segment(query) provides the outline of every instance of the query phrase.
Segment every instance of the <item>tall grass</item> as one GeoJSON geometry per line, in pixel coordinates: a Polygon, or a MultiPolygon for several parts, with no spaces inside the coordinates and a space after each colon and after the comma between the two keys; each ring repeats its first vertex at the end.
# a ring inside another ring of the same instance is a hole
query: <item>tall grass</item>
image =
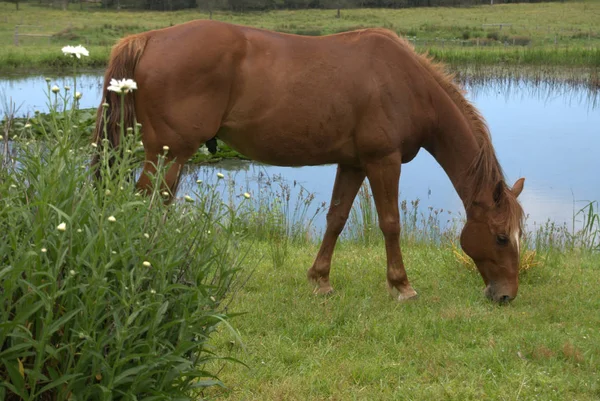
{"type": "MultiPolygon", "coordinates": [[[[73,92],[62,89],[57,94],[47,93],[53,118],[40,139],[15,139],[9,147],[5,136],[0,171],[0,377],[0,399],[12,400],[125,399],[194,399],[197,389],[220,384],[213,372],[206,370],[206,362],[218,357],[211,352],[208,341],[217,327],[228,324],[222,301],[231,289],[244,256],[242,237],[235,234],[237,221],[230,219],[231,212],[219,197],[197,188],[196,201],[179,203],[166,207],[157,190],[147,198],[136,196],[130,175],[135,163],[125,158],[111,168],[112,180],[98,184],[89,179],[88,162],[95,149],[78,131],[78,109],[72,101],[73,92]]],[[[125,142],[124,154],[131,152],[137,133],[136,129],[127,132],[131,140],[125,142]]],[[[108,169],[107,160],[118,154],[107,152],[102,157],[103,169],[108,169]]],[[[4,117],[5,126],[11,121],[10,115],[4,117]]]]}
{"type": "MultiPolygon", "coordinates": [[[[434,243],[451,242],[455,240],[459,233],[458,228],[462,220],[459,214],[454,214],[450,211],[442,209],[438,210],[430,206],[425,210],[421,209],[419,199],[411,200],[401,199],[399,205],[399,214],[401,226],[401,242],[406,243],[434,243]]],[[[379,244],[383,239],[379,226],[378,216],[373,197],[366,181],[360,189],[350,214],[347,230],[348,232],[343,236],[351,241],[368,245],[379,244]]]]}
{"type": "Polygon", "coordinates": [[[581,216],[582,222],[582,227],[577,236],[575,237],[579,237],[580,246],[586,249],[600,250],[600,222],[599,205],[598,201],[592,201],[578,211],[575,217],[581,216]]]}
{"type": "Polygon", "coordinates": [[[589,251],[596,251],[600,250],[600,219],[598,211],[598,201],[588,201],[585,206],[574,210],[571,224],[559,224],[550,220],[538,225],[534,224],[533,228],[527,233],[528,241],[534,249],[542,250],[546,252],[582,250],[589,251]]]}
{"type": "Polygon", "coordinates": [[[381,240],[382,236],[379,228],[378,217],[372,194],[369,185],[365,180],[362,184],[354,203],[346,226],[347,234],[345,234],[350,240],[365,245],[371,245],[381,240]]]}
{"type": "Polygon", "coordinates": [[[449,47],[445,48],[416,46],[419,51],[427,51],[432,57],[453,65],[471,64],[476,65],[495,65],[499,63],[520,66],[525,65],[529,66],[558,65],[566,67],[573,66],[586,66],[596,68],[600,67],[600,49],[596,48],[560,47],[528,47],[522,48],[504,47],[487,49],[483,48],[476,48],[449,47]]]}
{"type": "Polygon", "coordinates": [[[269,245],[269,253],[274,266],[281,267],[288,259],[290,244],[306,244],[313,241],[316,230],[314,225],[315,221],[325,210],[324,203],[313,208],[314,195],[309,192],[297,182],[289,183],[281,176],[277,175],[269,177],[262,173],[257,177],[258,185],[257,193],[244,204],[248,207],[241,209],[239,219],[245,226],[245,230],[250,238],[267,241],[269,245]]]}

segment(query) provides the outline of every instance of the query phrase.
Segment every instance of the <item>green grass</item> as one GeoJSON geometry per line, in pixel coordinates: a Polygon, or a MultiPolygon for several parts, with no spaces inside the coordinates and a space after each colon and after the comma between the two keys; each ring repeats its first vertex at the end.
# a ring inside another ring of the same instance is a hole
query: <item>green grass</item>
{"type": "MultiPolygon", "coordinates": [[[[589,1],[570,1],[563,3],[509,4],[460,8],[364,9],[342,10],[342,18],[335,18],[335,10],[284,10],[264,12],[240,13],[215,11],[213,19],[299,34],[322,35],[365,27],[384,27],[415,39],[418,50],[430,50],[439,59],[453,63],[472,63],[496,64],[500,62],[519,65],[544,64],[599,67],[600,32],[597,17],[600,12],[600,3],[589,1]],[[502,29],[490,24],[510,23],[502,29]],[[504,47],[504,42],[518,44],[504,47]]],[[[0,19],[0,68],[4,70],[19,68],[35,69],[45,67],[57,68],[64,65],[64,58],[57,48],[67,44],[84,44],[94,56],[85,60],[84,65],[91,67],[105,66],[110,47],[118,39],[127,34],[163,27],[195,19],[206,19],[209,15],[202,9],[171,12],[109,11],[92,7],[82,11],[74,3],[67,12],[30,3],[23,4],[18,12],[11,3],[3,2],[0,7],[4,20],[0,19]],[[50,39],[43,37],[21,37],[19,48],[13,44],[16,24],[23,24],[19,32],[53,35],[50,39]]]]}
{"type": "Polygon", "coordinates": [[[600,396],[600,337],[596,334],[600,323],[597,283],[600,278],[600,255],[581,251],[553,252],[537,266],[521,274],[519,295],[508,307],[493,305],[482,296],[483,284],[478,272],[464,268],[447,248],[420,243],[405,243],[403,249],[408,275],[421,298],[399,305],[386,293],[384,245],[380,242],[369,246],[341,243],[334,256],[331,279],[336,293],[329,297],[314,296],[304,276],[317,250],[316,246],[292,246],[287,264],[275,268],[263,255],[268,252],[268,243],[255,247],[248,261],[255,268],[252,277],[230,306],[232,312],[246,312],[235,321],[242,343],[223,330],[218,337],[217,350],[243,360],[249,366],[227,365],[219,374],[230,390],[209,392],[216,399],[245,400],[352,400],[397,399],[407,400],[554,399],[597,400],[600,396]]]}

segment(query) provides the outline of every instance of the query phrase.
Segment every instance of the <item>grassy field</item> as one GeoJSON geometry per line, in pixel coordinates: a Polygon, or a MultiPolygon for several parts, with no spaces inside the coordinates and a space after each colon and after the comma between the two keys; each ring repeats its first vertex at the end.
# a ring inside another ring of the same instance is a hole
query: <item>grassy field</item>
{"type": "MultiPolygon", "coordinates": [[[[343,10],[341,18],[335,18],[335,10],[306,10],[247,13],[214,12],[213,19],[306,35],[321,35],[364,27],[386,27],[411,38],[420,50],[429,49],[434,56],[452,63],[464,63],[495,64],[499,63],[536,65],[545,64],[576,66],[600,66],[600,26],[598,22],[600,3],[588,0],[560,3],[514,4],[460,8],[376,9],[361,9],[343,10]]],[[[94,56],[84,61],[90,66],[104,66],[111,45],[119,38],[127,34],[163,27],[195,19],[206,19],[209,15],[201,9],[172,12],[106,11],[99,8],[80,10],[77,4],[67,11],[31,4],[23,4],[17,12],[13,3],[1,2],[0,11],[4,18],[0,18],[0,69],[55,67],[64,66],[64,60],[56,48],[68,44],[84,44],[94,56]],[[19,46],[15,46],[15,28],[21,33],[50,35],[50,37],[19,36],[19,46]]]]}
{"type": "Polygon", "coordinates": [[[458,263],[451,250],[421,243],[405,243],[403,247],[408,274],[421,298],[413,302],[398,304],[387,295],[385,283],[385,257],[382,243],[362,246],[345,242],[337,249],[332,268],[332,284],[337,293],[327,298],[313,295],[304,275],[317,250],[317,246],[293,246],[286,263],[277,269],[265,255],[269,253],[267,243],[256,246],[247,261],[253,273],[245,288],[236,295],[228,311],[245,313],[231,321],[239,333],[239,339],[223,330],[217,338],[216,353],[232,355],[248,365],[226,364],[219,376],[230,389],[206,393],[216,399],[241,400],[408,400],[598,400],[600,396],[600,339],[598,335],[600,300],[596,285],[600,277],[600,255],[575,251],[563,253],[554,252],[540,259],[540,264],[521,274],[519,296],[507,308],[491,304],[482,295],[483,285],[479,274],[458,263]]]}

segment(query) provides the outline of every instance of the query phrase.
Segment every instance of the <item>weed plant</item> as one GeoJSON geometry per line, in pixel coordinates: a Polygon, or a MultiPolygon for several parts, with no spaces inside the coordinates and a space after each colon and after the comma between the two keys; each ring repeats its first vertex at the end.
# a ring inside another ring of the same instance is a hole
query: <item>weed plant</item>
{"type": "MultiPolygon", "coordinates": [[[[249,237],[259,241],[266,241],[269,245],[269,254],[275,267],[281,267],[288,259],[290,244],[305,245],[311,243],[315,238],[315,232],[314,222],[325,210],[325,204],[318,205],[313,209],[314,194],[310,193],[297,182],[289,183],[280,175],[270,177],[261,172],[257,178],[258,188],[256,195],[244,203],[244,207],[239,209],[238,219],[249,237]]],[[[234,187],[235,183],[231,181],[230,188],[234,187]]]]}
{"type": "MultiPolygon", "coordinates": [[[[161,194],[156,190],[148,197],[136,196],[131,176],[134,160],[125,156],[133,152],[139,126],[127,131],[122,154],[103,148],[101,169],[108,173],[108,159],[115,156],[120,162],[110,167],[111,181],[93,182],[88,167],[92,153],[97,151],[78,130],[78,109],[71,90],[53,90],[48,82],[48,100],[52,116],[41,138],[15,139],[10,147],[4,134],[0,176],[0,374],[0,400],[48,400],[193,399],[196,389],[220,384],[212,372],[205,370],[206,362],[216,357],[207,342],[218,325],[229,325],[222,301],[232,286],[244,254],[242,240],[231,212],[216,193],[198,186],[194,199],[165,206],[161,194]]],[[[5,116],[5,128],[8,133],[11,117],[5,116]]]]}
{"type": "Polygon", "coordinates": [[[346,228],[347,233],[342,237],[346,237],[351,241],[368,246],[379,242],[383,239],[379,226],[377,212],[373,198],[368,182],[362,183],[350,213],[346,228]]]}
{"type": "MultiPolygon", "coordinates": [[[[401,242],[411,244],[419,243],[434,244],[456,241],[459,234],[459,225],[462,221],[460,214],[454,214],[450,211],[438,210],[430,206],[424,212],[420,207],[420,199],[410,200],[402,199],[399,204],[399,209],[401,228],[401,242]]],[[[367,182],[363,182],[350,214],[346,230],[343,237],[351,242],[366,245],[375,245],[380,243],[384,240],[379,227],[378,216],[373,197],[367,182]]]]}

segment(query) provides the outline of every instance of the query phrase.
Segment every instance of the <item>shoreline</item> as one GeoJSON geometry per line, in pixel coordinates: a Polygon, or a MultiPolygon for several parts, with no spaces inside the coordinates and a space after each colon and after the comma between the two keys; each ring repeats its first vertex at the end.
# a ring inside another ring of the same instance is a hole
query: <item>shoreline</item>
{"type": "MultiPolygon", "coordinates": [[[[478,68],[500,67],[505,68],[578,68],[595,70],[597,76],[600,69],[600,48],[508,48],[473,49],[460,47],[454,48],[446,48],[432,47],[428,48],[416,47],[418,53],[428,53],[435,61],[443,63],[449,68],[473,67],[478,68]]],[[[0,58],[0,75],[25,74],[34,74],[39,71],[50,71],[54,73],[65,74],[72,72],[73,66],[58,49],[38,49],[34,52],[29,52],[22,48],[16,48],[7,50],[0,58]]],[[[110,47],[89,46],[90,55],[96,54],[90,59],[79,60],[78,69],[82,71],[90,70],[95,71],[105,69],[108,62],[110,47]]]]}

